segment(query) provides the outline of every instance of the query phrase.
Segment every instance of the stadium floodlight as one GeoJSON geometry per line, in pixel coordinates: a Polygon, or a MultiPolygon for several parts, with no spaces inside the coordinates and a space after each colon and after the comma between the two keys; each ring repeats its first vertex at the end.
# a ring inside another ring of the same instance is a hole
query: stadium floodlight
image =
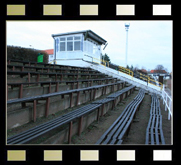
{"type": "Polygon", "coordinates": [[[125,67],[127,67],[127,61],[128,47],[128,32],[130,25],[130,23],[125,23],[126,37],[126,47],[125,60],[125,67]]]}

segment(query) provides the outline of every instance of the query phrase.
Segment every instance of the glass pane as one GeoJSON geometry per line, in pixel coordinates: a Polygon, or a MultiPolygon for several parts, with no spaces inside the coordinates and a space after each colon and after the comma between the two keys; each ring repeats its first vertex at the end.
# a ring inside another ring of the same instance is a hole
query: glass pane
{"type": "Polygon", "coordinates": [[[80,36],[76,36],[75,35],[74,40],[80,40],[82,38],[80,36]]]}
{"type": "Polygon", "coordinates": [[[75,41],[74,44],[74,50],[80,50],[80,41],[75,41]]]}
{"type": "Polygon", "coordinates": [[[60,51],[65,51],[65,42],[60,42],[60,51]]]}
{"type": "Polygon", "coordinates": [[[73,51],[73,42],[67,42],[67,51],[73,51]]]}
{"type": "Polygon", "coordinates": [[[60,38],[60,41],[65,41],[65,38],[60,38]]]}
{"type": "Polygon", "coordinates": [[[73,40],[73,37],[67,37],[68,42],[69,40],[73,40]]]}

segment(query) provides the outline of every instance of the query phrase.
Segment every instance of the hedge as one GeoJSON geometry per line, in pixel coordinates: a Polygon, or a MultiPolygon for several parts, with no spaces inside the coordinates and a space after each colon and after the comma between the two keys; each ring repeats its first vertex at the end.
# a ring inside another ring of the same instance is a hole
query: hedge
{"type": "Polygon", "coordinates": [[[14,59],[18,60],[25,61],[37,62],[37,59],[38,53],[42,53],[44,56],[43,61],[44,63],[48,63],[48,61],[49,55],[45,52],[41,50],[38,50],[30,48],[25,48],[17,46],[9,46],[8,44],[7,49],[7,59],[14,59]]]}

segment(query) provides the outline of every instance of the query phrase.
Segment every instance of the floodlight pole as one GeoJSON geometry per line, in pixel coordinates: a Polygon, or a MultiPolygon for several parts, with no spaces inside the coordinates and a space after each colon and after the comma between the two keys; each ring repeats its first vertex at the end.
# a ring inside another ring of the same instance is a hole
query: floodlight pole
{"type": "Polygon", "coordinates": [[[125,23],[126,37],[126,50],[125,57],[126,55],[125,60],[125,67],[127,67],[127,60],[128,46],[128,31],[130,24],[129,23],[125,23]]]}

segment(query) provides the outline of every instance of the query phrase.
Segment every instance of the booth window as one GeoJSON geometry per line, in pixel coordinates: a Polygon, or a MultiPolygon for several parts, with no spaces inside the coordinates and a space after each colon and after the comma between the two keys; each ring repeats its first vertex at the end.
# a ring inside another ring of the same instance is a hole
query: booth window
{"type": "Polygon", "coordinates": [[[73,37],[67,37],[67,51],[73,51],[73,37]]]}
{"type": "Polygon", "coordinates": [[[65,36],[64,38],[60,38],[60,51],[65,51],[65,45],[66,41],[65,40],[65,36]]]}
{"type": "Polygon", "coordinates": [[[61,37],[60,40],[60,51],[77,51],[81,50],[81,36],[71,36],[69,37],[61,37]]]}
{"type": "Polygon", "coordinates": [[[75,36],[74,39],[74,50],[81,50],[81,37],[79,36],[75,36]]]}

